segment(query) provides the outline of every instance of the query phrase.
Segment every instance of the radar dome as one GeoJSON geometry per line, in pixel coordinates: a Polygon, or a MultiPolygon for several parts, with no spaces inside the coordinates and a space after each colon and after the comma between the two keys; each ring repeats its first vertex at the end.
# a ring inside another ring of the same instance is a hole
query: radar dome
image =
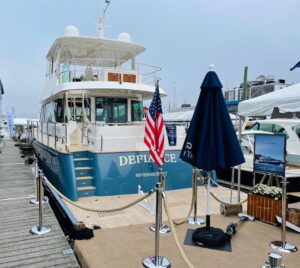
{"type": "Polygon", "coordinates": [[[129,42],[129,43],[131,42],[131,38],[130,34],[129,34],[125,32],[121,33],[120,33],[117,39],[118,41],[129,42]]]}
{"type": "Polygon", "coordinates": [[[80,36],[78,28],[72,25],[70,25],[66,27],[64,31],[64,36],[69,37],[78,37],[80,36]]]}

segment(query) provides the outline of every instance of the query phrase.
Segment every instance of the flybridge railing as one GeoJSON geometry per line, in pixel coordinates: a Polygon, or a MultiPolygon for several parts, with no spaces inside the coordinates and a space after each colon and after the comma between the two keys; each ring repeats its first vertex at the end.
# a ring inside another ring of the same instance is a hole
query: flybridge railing
{"type": "Polygon", "coordinates": [[[59,146],[61,150],[63,150],[69,153],[68,142],[68,129],[67,124],[63,123],[53,123],[47,122],[47,123],[36,121],[31,121],[28,123],[29,137],[30,139],[39,141],[39,142],[55,149],[58,149],[59,146]]]}
{"type": "Polygon", "coordinates": [[[64,62],[58,65],[55,71],[55,74],[60,84],[70,82],[97,81],[105,81],[123,83],[138,83],[152,85],[159,79],[158,73],[160,72],[161,68],[156,66],[153,66],[141,63],[134,63],[112,60],[105,60],[105,62],[101,61],[101,63],[95,63],[92,58],[90,61],[86,58],[84,62],[92,62],[88,65],[74,65],[67,62],[64,62]]]}

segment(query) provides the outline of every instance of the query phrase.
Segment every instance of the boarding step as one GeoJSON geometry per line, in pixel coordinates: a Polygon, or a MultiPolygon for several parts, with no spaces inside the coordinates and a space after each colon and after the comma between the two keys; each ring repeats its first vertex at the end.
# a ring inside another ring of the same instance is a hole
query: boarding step
{"type": "Polygon", "coordinates": [[[97,189],[93,186],[88,186],[84,187],[77,187],[77,197],[79,198],[83,197],[94,196],[95,194],[95,189],[97,189]]]}
{"type": "Polygon", "coordinates": [[[92,160],[91,158],[83,157],[81,158],[76,158],[72,159],[74,160],[74,165],[75,167],[79,167],[90,166],[92,160]]]}
{"type": "Polygon", "coordinates": [[[79,167],[75,167],[75,171],[76,177],[91,176],[92,176],[92,167],[86,166],[83,166],[79,167]]]}
{"type": "Polygon", "coordinates": [[[77,177],[76,179],[76,183],[77,187],[80,187],[93,186],[93,181],[94,177],[90,176],[84,176],[80,177],[77,177]]]}
{"type": "Polygon", "coordinates": [[[88,158],[89,154],[89,152],[87,151],[77,151],[79,152],[74,152],[72,153],[74,158],[88,158]]]}

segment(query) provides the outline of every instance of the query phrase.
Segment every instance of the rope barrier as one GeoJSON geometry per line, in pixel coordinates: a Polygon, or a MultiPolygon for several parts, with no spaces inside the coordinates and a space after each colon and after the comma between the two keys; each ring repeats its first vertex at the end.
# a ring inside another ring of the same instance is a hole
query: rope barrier
{"type": "MultiPolygon", "coordinates": [[[[173,223],[176,225],[180,225],[187,222],[187,221],[190,216],[193,209],[194,204],[196,200],[195,201],[195,197],[193,193],[190,207],[188,214],[183,220],[179,221],[173,220],[173,223]]],[[[195,186],[196,187],[198,186],[196,185],[194,180],[192,180],[192,190],[195,186]]]]}
{"type": "Polygon", "coordinates": [[[194,267],[189,260],[184,252],[177,235],[175,230],[174,221],[171,219],[169,211],[166,200],[166,197],[163,198],[163,199],[165,211],[168,219],[173,236],[174,239],[178,249],[184,261],[189,268],[194,268],[194,267]]]}
{"type": "Polygon", "coordinates": [[[136,204],[142,201],[152,195],[155,192],[152,190],[150,191],[142,197],[121,207],[117,208],[109,209],[101,209],[103,210],[92,208],[86,207],[82,205],[80,205],[74,202],[65,196],[54,187],[45,176],[44,179],[47,185],[53,190],[64,200],[78,208],[88,211],[93,212],[98,212],[102,213],[109,212],[113,212],[123,210],[135,205],[136,204]]]}
{"type": "Polygon", "coordinates": [[[214,194],[210,191],[210,195],[217,201],[222,204],[229,205],[229,206],[232,205],[232,206],[235,205],[240,205],[248,201],[248,199],[247,197],[244,201],[235,203],[231,203],[225,202],[220,199],[214,194]]]}

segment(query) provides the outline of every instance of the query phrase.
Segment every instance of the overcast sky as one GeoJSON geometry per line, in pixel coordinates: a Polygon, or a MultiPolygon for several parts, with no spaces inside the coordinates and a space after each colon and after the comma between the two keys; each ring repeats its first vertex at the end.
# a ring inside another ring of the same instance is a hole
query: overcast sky
{"type": "MultiPolygon", "coordinates": [[[[187,103],[195,104],[199,94],[199,88],[211,62],[216,65],[216,71],[224,87],[231,88],[242,82],[244,65],[249,67],[248,77],[251,81],[261,74],[274,75],[277,79],[281,78],[290,83],[300,83],[300,67],[291,72],[289,70],[300,58],[300,22],[299,18],[300,0],[212,0],[208,1],[194,0],[179,1],[171,0],[111,0],[107,18],[106,37],[115,38],[122,32],[128,32],[134,42],[145,45],[147,49],[136,61],[161,67],[161,87],[170,95],[162,100],[165,113],[171,101],[171,106],[187,103]]],[[[5,90],[3,97],[4,112],[14,106],[17,117],[27,117],[36,118],[39,110],[39,103],[45,80],[46,62],[45,57],[54,40],[63,35],[65,27],[72,24],[78,27],[82,36],[98,36],[97,21],[105,5],[105,0],[0,0],[1,7],[0,20],[0,74],[5,90]]]]}

